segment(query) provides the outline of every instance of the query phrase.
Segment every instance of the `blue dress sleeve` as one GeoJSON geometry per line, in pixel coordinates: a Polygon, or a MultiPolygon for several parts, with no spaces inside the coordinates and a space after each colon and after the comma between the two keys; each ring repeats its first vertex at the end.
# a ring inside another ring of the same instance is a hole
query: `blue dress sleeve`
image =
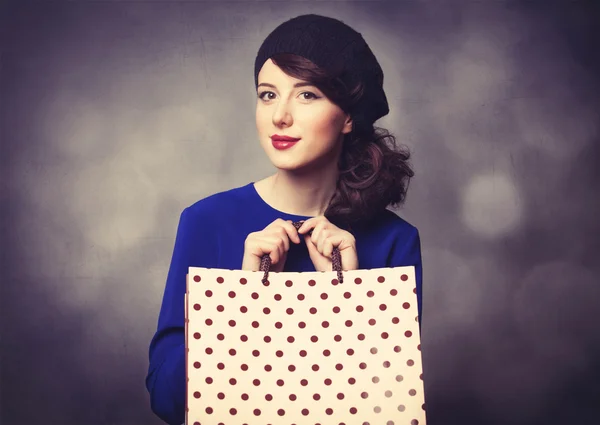
{"type": "Polygon", "coordinates": [[[180,216],[172,257],[168,273],[158,320],[157,330],[151,341],[149,349],[149,366],[145,384],[150,396],[151,409],[157,416],[170,425],[181,425],[185,419],[185,326],[184,297],[186,290],[186,275],[190,266],[207,267],[215,267],[217,259],[216,236],[212,226],[199,216],[198,209],[185,208],[180,216]]]}
{"type": "Polygon", "coordinates": [[[415,266],[416,290],[418,308],[419,326],[421,326],[422,318],[422,262],[420,236],[418,231],[415,227],[411,227],[409,233],[402,233],[395,245],[392,251],[389,267],[411,266],[415,266]]]}

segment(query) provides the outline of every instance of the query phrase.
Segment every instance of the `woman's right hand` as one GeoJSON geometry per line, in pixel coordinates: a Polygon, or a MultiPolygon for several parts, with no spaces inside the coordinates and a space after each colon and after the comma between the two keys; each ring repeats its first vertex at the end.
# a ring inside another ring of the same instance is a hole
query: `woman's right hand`
{"type": "Polygon", "coordinates": [[[300,237],[291,220],[285,221],[279,217],[261,231],[253,232],[248,235],[245,241],[242,266],[242,270],[259,271],[261,261],[263,254],[269,254],[271,261],[270,271],[281,272],[283,270],[289,249],[290,240],[298,244],[300,243],[300,237]]]}

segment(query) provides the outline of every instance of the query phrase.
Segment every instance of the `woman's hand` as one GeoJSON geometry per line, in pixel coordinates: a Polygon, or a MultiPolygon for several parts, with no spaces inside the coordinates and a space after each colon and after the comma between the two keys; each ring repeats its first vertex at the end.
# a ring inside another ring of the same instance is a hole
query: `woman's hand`
{"type": "Polygon", "coordinates": [[[341,262],[343,270],[354,270],[358,269],[358,260],[355,237],[352,234],[334,225],[324,215],[307,219],[298,230],[298,233],[303,234],[308,248],[309,254],[316,271],[332,271],[332,258],[333,248],[337,247],[340,252],[341,262]],[[312,235],[307,234],[313,228],[312,235]]]}
{"type": "Polygon", "coordinates": [[[296,229],[290,220],[286,221],[282,219],[278,218],[261,231],[250,233],[245,240],[242,266],[242,270],[259,271],[261,261],[263,254],[269,254],[271,261],[271,265],[270,270],[276,272],[282,272],[284,267],[291,240],[295,243],[300,243],[300,238],[296,229]]]}

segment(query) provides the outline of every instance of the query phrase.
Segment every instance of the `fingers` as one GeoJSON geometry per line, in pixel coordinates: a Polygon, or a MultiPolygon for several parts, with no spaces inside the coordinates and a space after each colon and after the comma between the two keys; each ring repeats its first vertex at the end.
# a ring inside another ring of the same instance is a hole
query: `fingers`
{"type": "Polygon", "coordinates": [[[283,270],[284,265],[290,246],[290,240],[299,244],[301,241],[297,231],[291,221],[286,221],[281,219],[277,219],[260,231],[250,233],[246,239],[244,249],[244,255],[242,261],[242,266],[244,270],[250,270],[258,269],[261,260],[264,255],[269,255],[272,265],[278,265],[273,270],[283,270]]]}
{"type": "Polygon", "coordinates": [[[272,264],[275,264],[279,261],[286,249],[286,241],[279,236],[262,232],[254,232],[249,234],[245,242],[245,251],[244,256],[250,255],[261,258],[266,254],[270,255],[272,264]]]}
{"type": "Polygon", "coordinates": [[[290,246],[290,239],[296,243],[300,243],[300,238],[296,229],[290,220],[286,221],[278,219],[271,223],[261,232],[256,232],[261,241],[256,240],[260,245],[262,253],[261,256],[265,254],[269,254],[271,259],[272,264],[278,264],[281,260],[285,258],[286,254],[289,250],[290,246]]]}
{"type": "Polygon", "coordinates": [[[327,261],[332,258],[334,248],[338,247],[341,251],[355,243],[352,235],[334,225],[324,216],[308,218],[297,231],[291,220],[276,219],[261,231],[252,233],[248,236],[244,256],[244,264],[252,264],[265,255],[269,255],[272,265],[278,264],[281,268],[286,260],[287,254],[290,248],[290,240],[297,244],[301,243],[301,235],[305,240],[312,258],[316,258],[320,261],[327,261]]]}
{"type": "Polygon", "coordinates": [[[314,228],[311,238],[317,247],[318,251],[323,254],[324,250],[324,245],[327,240],[331,235],[331,231],[325,228],[320,224],[314,228]]]}
{"type": "MultiPolygon", "coordinates": [[[[291,240],[296,243],[300,243],[300,238],[296,229],[293,225],[291,219],[286,221],[279,218],[272,222],[265,230],[269,229],[279,233],[282,237],[285,236],[286,241],[291,240]]],[[[289,244],[287,248],[289,250],[289,244]]]]}
{"type": "Polygon", "coordinates": [[[304,238],[310,255],[311,254],[318,253],[318,250],[312,241],[310,236],[308,235],[304,235],[304,238]]]}
{"type": "Polygon", "coordinates": [[[272,264],[277,264],[283,257],[289,248],[289,242],[281,237],[273,236],[268,236],[263,238],[262,243],[263,248],[261,256],[265,254],[270,254],[272,264]]]}
{"type": "Polygon", "coordinates": [[[272,237],[273,237],[275,241],[275,242],[279,244],[277,245],[285,251],[289,251],[289,236],[286,230],[282,227],[277,227],[279,228],[274,229],[274,233],[272,237]]]}
{"type": "Polygon", "coordinates": [[[323,220],[328,222],[328,220],[323,216],[319,216],[317,217],[313,217],[306,220],[303,223],[298,229],[298,233],[302,234],[307,233],[312,229],[319,223],[323,221],[323,220]]]}
{"type": "Polygon", "coordinates": [[[332,239],[330,238],[331,239],[326,239],[323,245],[323,253],[322,255],[329,258],[333,258],[332,257],[334,246],[332,239]]]}
{"type": "Polygon", "coordinates": [[[308,238],[312,242],[319,253],[323,255],[326,242],[332,231],[331,226],[335,227],[323,215],[318,217],[314,217],[306,220],[298,230],[298,233],[303,234],[308,244],[308,238]]]}
{"type": "Polygon", "coordinates": [[[302,223],[302,225],[298,228],[297,232],[300,234],[304,234],[307,230],[308,229],[313,218],[310,218],[302,223]]]}
{"type": "Polygon", "coordinates": [[[354,237],[348,232],[341,229],[328,221],[324,216],[308,219],[299,229],[299,233],[306,233],[305,236],[310,239],[320,254],[331,259],[333,254],[333,250],[336,246],[341,251],[349,247],[354,246],[354,237]],[[309,237],[308,232],[312,227],[312,233],[309,237]]]}
{"type": "Polygon", "coordinates": [[[343,235],[337,234],[329,236],[325,236],[322,232],[322,239],[318,240],[317,247],[318,251],[324,256],[328,258],[332,259],[333,251],[334,247],[339,247],[342,241],[343,235]]]}
{"type": "Polygon", "coordinates": [[[282,226],[283,228],[287,233],[288,238],[298,244],[300,243],[300,238],[298,232],[290,220],[286,221],[283,221],[282,226]]]}
{"type": "Polygon", "coordinates": [[[323,217],[324,220],[320,220],[316,222],[312,231],[311,239],[321,254],[324,255],[324,245],[328,238],[338,233],[340,230],[323,217]]]}

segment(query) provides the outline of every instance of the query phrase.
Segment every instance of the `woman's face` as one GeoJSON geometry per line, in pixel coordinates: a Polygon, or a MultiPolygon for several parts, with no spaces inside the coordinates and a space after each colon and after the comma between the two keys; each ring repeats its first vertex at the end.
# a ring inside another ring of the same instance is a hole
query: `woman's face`
{"type": "Polygon", "coordinates": [[[351,119],[342,109],[333,103],[316,87],[287,75],[269,59],[265,62],[258,75],[256,122],[260,143],[275,167],[291,171],[308,171],[321,169],[321,167],[336,166],[344,134],[351,131],[351,119]],[[272,135],[288,136],[301,139],[287,149],[279,150],[274,147],[271,139],[272,135]]]}

